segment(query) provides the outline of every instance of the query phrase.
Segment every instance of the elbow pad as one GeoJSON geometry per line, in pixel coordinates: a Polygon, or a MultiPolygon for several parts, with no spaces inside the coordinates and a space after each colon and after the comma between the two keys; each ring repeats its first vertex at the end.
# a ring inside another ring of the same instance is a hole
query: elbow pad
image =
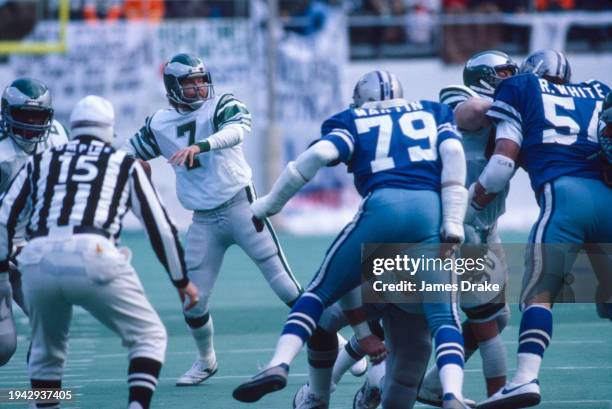
{"type": "Polygon", "coordinates": [[[513,175],[515,170],[515,163],[512,159],[500,154],[494,154],[490,159],[478,180],[488,194],[501,192],[506,186],[513,175]]]}

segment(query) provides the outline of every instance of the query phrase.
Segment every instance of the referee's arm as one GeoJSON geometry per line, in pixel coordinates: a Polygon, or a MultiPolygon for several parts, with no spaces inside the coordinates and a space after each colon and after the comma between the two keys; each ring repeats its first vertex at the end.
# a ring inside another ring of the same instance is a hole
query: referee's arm
{"type": "Polygon", "coordinates": [[[30,198],[30,188],[31,186],[30,179],[32,164],[31,158],[21,169],[12,181],[6,193],[0,197],[0,272],[5,272],[9,270],[9,260],[13,246],[12,243],[21,213],[28,207],[27,205],[30,198]]]}
{"type": "Polygon", "coordinates": [[[183,249],[180,243],[177,231],[140,164],[134,160],[130,175],[130,200],[132,211],[141,221],[145,228],[154,250],[159,260],[169,274],[172,281],[177,288],[185,288],[189,282],[186,272],[183,249]]]}

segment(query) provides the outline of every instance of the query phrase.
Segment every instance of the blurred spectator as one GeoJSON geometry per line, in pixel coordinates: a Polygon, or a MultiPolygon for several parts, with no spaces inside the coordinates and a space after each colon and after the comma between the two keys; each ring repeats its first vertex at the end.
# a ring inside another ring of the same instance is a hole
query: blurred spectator
{"type": "Polygon", "coordinates": [[[123,10],[125,18],[131,20],[147,20],[151,22],[157,22],[163,19],[165,12],[165,5],[164,0],[124,0],[123,10]]]}
{"type": "Polygon", "coordinates": [[[575,0],[535,0],[535,6],[537,11],[557,11],[570,10],[575,8],[575,0]]]}
{"type": "Polygon", "coordinates": [[[415,44],[430,44],[433,40],[433,34],[435,18],[434,16],[440,12],[441,5],[440,1],[432,0],[404,0],[404,4],[406,9],[406,37],[409,42],[415,44]]]}
{"type": "Polygon", "coordinates": [[[83,17],[86,21],[91,23],[96,22],[100,19],[104,19],[110,21],[115,21],[122,17],[122,0],[84,0],[83,8],[82,9],[83,17]]]}
{"type": "Polygon", "coordinates": [[[309,35],[314,33],[323,28],[325,21],[327,12],[327,6],[321,2],[308,0],[286,0],[279,3],[279,16],[285,21],[284,26],[285,30],[294,32],[303,35],[309,35]]]}

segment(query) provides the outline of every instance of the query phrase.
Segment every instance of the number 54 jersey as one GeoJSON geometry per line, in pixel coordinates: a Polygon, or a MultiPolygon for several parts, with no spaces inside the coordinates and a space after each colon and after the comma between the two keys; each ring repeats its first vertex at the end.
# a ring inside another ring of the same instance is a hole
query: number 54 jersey
{"type": "Polygon", "coordinates": [[[425,190],[440,191],[442,164],[438,150],[440,143],[449,138],[462,139],[455,126],[454,115],[449,106],[430,101],[407,102],[402,100],[392,100],[384,102],[394,103],[370,108],[370,102],[359,108],[346,110],[326,120],[322,126],[322,139],[331,141],[340,152],[340,160],[348,165],[348,171],[354,174],[354,183],[362,198],[375,189],[389,187],[411,190],[425,190]]]}
{"type": "Polygon", "coordinates": [[[597,138],[598,120],[604,99],[610,88],[597,80],[578,84],[555,84],[532,74],[522,74],[505,79],[496,90],[493,105],[486,114],[496,121],[505,120],[515,131],[510,135],[500,135],[499,130],[497,136],[512,139],[521,147],[518,164],[528,172],[533,190],[537,193],[544,184],[565,175],[593,179],[602,179],[601,164],[597,154],[601,149],[597,138]]]}
{"type": "MultiPolygon", "coordinates": [[[[148,160],[161,156],[168,159],[179,150],[204,140],[228,125],[236,124],[244,128],[245,133],[251,130],[251,116],[245,105],[230,94],[223,94],[207,100],[198,110],[187,112],[180,112],[173,108],[160,109],[147,119],[145,125],[132,137],[126,142],[122,149],[143,160],[148,160]]],[[[195,211],[213,209],[224,203],[250,184],[253,173],[244,156],[242,142],[235,145],[221,149],[215,149],[196,155],[193,167],[181,166],[173,166],[176,176],[176,191],[178,199],[184,208],[195,211]]]]}

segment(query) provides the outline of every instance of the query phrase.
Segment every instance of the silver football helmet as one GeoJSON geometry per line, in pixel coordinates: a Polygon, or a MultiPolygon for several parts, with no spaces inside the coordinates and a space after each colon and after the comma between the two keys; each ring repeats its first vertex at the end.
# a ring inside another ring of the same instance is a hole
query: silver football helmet
{"type": "Polygon", "coordinates": [[[561,84],[569,83],[571,79],[571,68],[566,56],[561,52],[553,50],[541,50],[532,53],[526,57],[521,66],[519,71],[521,74],[526,73],[531,73],[548,80],[554,83],[561,84]]]}
{"type": "Polygon", "coordinates": [[[54,114],[50,92],[46,85],[39,81],[31,78],[18,78],[6,87],[1,97],[1,115],[3,131],[24,151],[28,153],[34,152],[37,144],[47,139],[52,123],[54,114]]]}
{"type": "Polygon", "coordinates": [[[399,98],[403,98],[403,92],[401,84],[395,75],[387,71],[377,70],[369,72],[361,77],[356,84],[353,93],[353,103],[351,107],[356,108],[361,107],[364,103],[372,101],[381,101],[399,98]]]}

